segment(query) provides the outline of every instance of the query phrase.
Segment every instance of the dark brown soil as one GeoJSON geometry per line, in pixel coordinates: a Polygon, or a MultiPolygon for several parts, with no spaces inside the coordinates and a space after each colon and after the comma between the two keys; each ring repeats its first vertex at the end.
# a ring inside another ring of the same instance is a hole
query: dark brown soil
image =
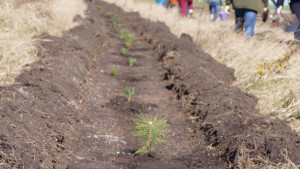
{"type": "Polygon", "coordinates": [[[136,13],[125,13],[119,8],[99,1],[89,3],[88,18],[76,18],[82,25],[66,32],[62,38],[45,35],[41,38],[51,40],[42,43],[43,49],[40,53],[40,60],[30,66],[30,70],[24,72],[18,77],[15,85],[0,88],[0,120],[2,127],[0,131],[0,168],[66,168],[83,169],[98,168],[102,169],[113,168],[169,169],[198,168],[249,168],[250,164],[258,167],[263,164],[263,160],[278,163],[286,163],[285,154],[296,164],[300,165],[300,137],[282,121],[265,118],[255,108],[258,100],[251,95],[243,93],[238,89],[229,85],[234,81],[233,70],[217,62],[193,43],[188,35],[184,35],[180,38],[175,37],[164,24],[151,22],[143,19],[136,13]],[[163,142],[159,145],[147,156],[131,156],[141,145],[138,139],[132,136],[133,119],[139,111],[146,115],[154,115],[167,120],[168,126],[163,142]],[[110,25],[111,17],[115,17],[123,30],[135,33],[136,43],[125,57],[121,52],[124,42],[110,25]],[[129,104],[123,93],[125,86],[136,87],[137,93],[129,104]],[[128,66],[128,57],[137,58],[137,65],[132,67],[128,66]],[[116,67],[117,77],[111,76],[111,67],[116,67]],[[99,5],[105,10],[102,14],[96,9],[99,5]]]}

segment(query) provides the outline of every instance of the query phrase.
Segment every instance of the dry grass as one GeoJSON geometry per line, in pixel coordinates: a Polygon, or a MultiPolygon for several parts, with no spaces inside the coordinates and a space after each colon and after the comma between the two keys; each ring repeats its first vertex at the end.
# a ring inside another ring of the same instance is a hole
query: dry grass
{"type": "Polygon", "coordinates": [[[285,162],[276,164],[271,162],[267,159],[265,159],[258,157],[250,157],[251,150],[247,149],[244,145],[242,145],[238,157],[237,163],[235,164],[235,168],[244,169],[299,169],[300,167],[300,166],[295,165],[290,159],[286,150],[283,150],[281,153],[282,156],[285,160],[285,162]]]}
{"type": "Polygon", "coordinates": [[[235,69],[235,75],[237,79],[233,85],[237,86],[244,91],[252,93],[259,98],[259,108],[263,114],[273,117],[277,117],[288,122],[294,130],[300,132],[300,78],[300,69],[298,65],[300,64],[300,52],[289,53],[295,48],[287,43],[294,40],[293,34],[284,33],[282,30],[271,28],[269,24],[264,24],[258,20],[255,32],[256,34],[254,38],[247,41],[243,34],[237,34],[234,30],[234,23],[233,19],[223,22],[219,20],[213,23],[209,19],[208,13],[203,10],[195,10],[195,18],[189,18],[183,19],[179,17],[177,9],[167,10],[155,4],[143,3],[138,0],[106,0],[107,2],[114,3],[122,7],[126,11],[134,11],[139,12],[142,17],[147,18],[153,21],[160,21],[165,23],[175,35],[180,36],[182,32],[191,35],[196,42],[208,53],[212,55],[215,59],[224,64],[235,69]],[[283,58],[288,57],[288,59],[283,58]]]}
{"type": "Polygon", "coordinates": [[[61,35],[63,31],[65,31],[77,25],[73,20],[74,16],[80,14],[83,18],[86,6],[83,0],[65,1],[60,0],[25,2],[20,4],[18,1],[13,1],[3,0],[0,5],[0,79],[0,86],[13,84],[15,78],[22,70],[24,65],[29,64],[37,60],[37,54],[39,50],[39,39],[37,37],[43,33],[46,32],[52,35],[61,35]]]}

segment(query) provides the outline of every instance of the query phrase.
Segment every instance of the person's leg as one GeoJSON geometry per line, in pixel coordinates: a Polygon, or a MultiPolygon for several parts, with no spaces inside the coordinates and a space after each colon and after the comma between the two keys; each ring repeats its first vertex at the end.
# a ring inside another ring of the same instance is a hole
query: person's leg
{"type": "Polygon", "coordinates": [[[210,20],[213,20],[213,3],[209,3],[209,8],[210,16],[210,20]]]}
{"type": "Polygon", "coordinates": [[[214,21],[217,20],[218,16],[219,3],[217,2],[215,2],[214,13],[214,21]]]}
{"type": "Polygon", "coordinates": [[[257,12],[255,11],[250,10],[246,10],[245,13],[244,21],[246,34],[247,37],[252,37],[254,35],[254,31],[256,20],[257,12]]]}
{"type": "Polygon", "coordinates": [[[189,9],[192,9],[193,11],[193,1],[191,0],[189,2],[188,0],[188,5],[189,9]]]}
{"type": "Polygon", "coordinates": [[[185,0],[185,8],[186,6],[185,11],[185,16],[188,16],[189,12],[188,4],[188,0],[185,0]]]}
{"type": "Polygon", "coordinates": [[[189,13],[187,14],[192,15],[193,13],[193,0],[189,0],[188,3],[188,5],[189,13]]]}
{"type": "Polygon", "coordinates": [[[186,9],[186,0],[180,0],[180,12],[182,17],[185,17],[186,9]]]}
{"type": "Polygon", "coordinates": [[[271,0],[275,8],[275,11],[277,11],[278,7],[277,0],[271,0]]]}
{"type": "Polygon", "coordinates": [[[178,2],[178,9],[180,15],[181,13],[181,9],[180,0],[178,2]]]}
{"type": "Polygon", "coordinates": [[[243,9],[235,9],[235,30],[238,31],[242,31],[243,29],[244,22],[245,10],[243,9]]]}
{"type": "Polygon", "coordinates": [[[299,25],[297,29],[294,33],[295,39],[299,41],[300,43],[300,2],[295,2],[297,3],[294,3],[291,5],[291,9],[293,12],[297,17],[299,25]]]}

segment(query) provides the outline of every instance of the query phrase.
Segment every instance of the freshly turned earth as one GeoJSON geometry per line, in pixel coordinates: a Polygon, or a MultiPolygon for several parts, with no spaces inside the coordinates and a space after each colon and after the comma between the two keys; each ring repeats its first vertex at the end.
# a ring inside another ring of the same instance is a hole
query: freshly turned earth
{"type": "Polygon", "coordinates": [[[234,81],[234,70],[217,62],[194,44],[189,36],[183,34],[179,39],[162,23],[156,23],[143,19],[136,13],[125,13],[121,8],[99,1],[89,4],[88,17],[84,19],[78,17],[74,19],[82,25],[66,32],[62,38],[45,35],[39,38],[51,40],[41,42],[43,48],[39,55],[39,61],[33,64],[18,77],[15,85],[0,88],[0,121],[1,125],[0,136],[0,168],[26,168],[91,169],[126,168],[159,169],[208,168],[244,168],[251,163],[256,166],[263,165],[262,159],[276,164],[286,162],[285,154],[296,164],[300,165],[300,137],[287,126],[283,121],[266,118],[256,109],[257,99],[253,96],[242,92],[230,84],[234,81]],[[131,154],[141,146],[140,140],[132,136],[133,126],[132,120],[140,112],[147,116],[157,115],[159,119],[165,119],[168,124],[162,143],[153,149],[149,155],[137,156],[131,154]],[[125,43],[110,23],[113,16],[122,29],[135,34],[135,43],[127,55],[121,55],[121,49],[125,43]],[[129,103],[123,92],[126,86],[134,87],[137,92],[129,103]],[[137,58],[137,64],[132,67],[127,66],[129,57],[137,58]],[[115,66],[117,75],[113,77],[110,70],[115,66]],[[99,5],[103,11],[98,11],[99,5]]]}

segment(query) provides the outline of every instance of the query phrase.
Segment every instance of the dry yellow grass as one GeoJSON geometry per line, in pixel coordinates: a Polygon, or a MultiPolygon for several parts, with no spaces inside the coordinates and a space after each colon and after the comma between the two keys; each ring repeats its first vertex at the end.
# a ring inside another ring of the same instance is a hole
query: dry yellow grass
{"type": "Polygon", "coordinates": [[[160,21],[165,23],[175,35],[179,36],[183,33],[187,33],[193,37],[194,41],[198,43],[204,50],[217,60],[235,69],[235,75],[237,79],[233,85],[238,86],[241,90],[252,93],[259,98],[259,108],[262,113],[272,117],[277,117],[288,122],[294,130],[300,132],[300,78],[300,73],[299,69],[300,59],[300,52],[295,52],[290,55],[290,53],[294,47],[287,43],[294,40],[293,34],[284,32],[278,29],[272,29],[269,24],[265,24],[261,22],[256,23],[255,37],[247,41],[243,34],[237,34],[234,30],[234,20],[228,20],[224,22],[219,20],[215,22],[210,21],[208,13],[202,10],[200,11],[195,10],[195,18],[188,18],[182,19],[178,14],[178,9],[166,9],[155,4],[143,3],[137,0],[104,0],[120,6],[126,11],[132,11],[139,12],[142,17],[155,21],[160,21]],[[288,56],[288,59],[283,59],[288,56]]]}
{"type": "Polygon", "coordinates": [[[251,153],[251,150],[247,149],[242,143],[240,151],[238,155],[239,156],[235,168],[244,169],[299,169],[300,166],[295,165],[290,159],[286,150],[282,150],[281,153],[282,157],[287,161],[284,163],[280,163],[276,164],[271,162],[267,159],[265,159],[258,157],[250,157],[249,153],[251,153]]]}
{"type": "Polygon", "coordinates": [[[52,35],[61,35],[63,31],[65,31],[77,25],[73,20],[74,16],[79,15],[84,16],[84,12],[86,8],[86,5],[83,0],[66,1],[62,0],[40,1],[29,2],[18,4],[17,1],[13,1],[3,0],[0,5],[0,78],[0,86],[13,84],[15,78],[22,70],[24,65],[29,64],[37,60],[37,53],[39,49],[39,39],[35,38],[45,32],[46,32],[52,35]]]}

